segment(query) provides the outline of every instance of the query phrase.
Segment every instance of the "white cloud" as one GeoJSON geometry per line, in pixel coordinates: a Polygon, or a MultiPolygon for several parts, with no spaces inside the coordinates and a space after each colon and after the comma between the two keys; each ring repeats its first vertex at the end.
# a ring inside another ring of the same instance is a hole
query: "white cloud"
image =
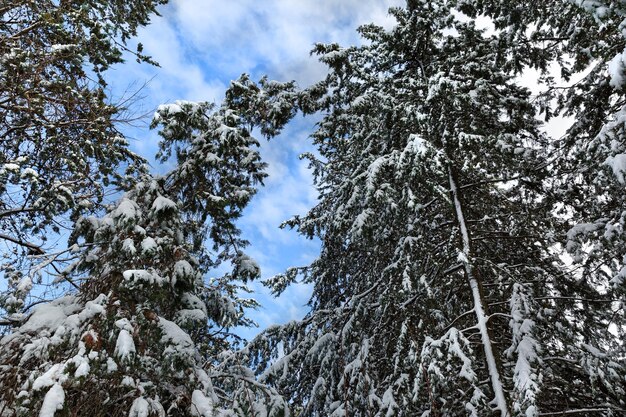
{"type": "Polygon", "coordinates": [[[347,45],[357,43],[359,39],[355,30],[358,25],[371,22],[389,26],[392,22],[387,13],[388,7],[404,4],[399,0],[386,1],[378,0],[269,0],[261,2],[253,0],[226,2],[219,0],[175,0],[165,16],[178,27],[182,37],[193,44],[194,49],[202,55],[221,61],[215,63],[220,70],[233,74],[244,71],[253,73],[260,65],[272,76],[296,80],[304,86],[323,76],[324,68],[316,64],[314,59],[308,56],[315,42],[335,42],[347,45]]]}

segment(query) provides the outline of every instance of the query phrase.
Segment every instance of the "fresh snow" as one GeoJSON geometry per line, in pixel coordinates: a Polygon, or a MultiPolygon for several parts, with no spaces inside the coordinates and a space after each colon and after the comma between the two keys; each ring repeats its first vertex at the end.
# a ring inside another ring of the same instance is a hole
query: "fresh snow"
{"type": "Polygon", "coordinates": [[[113,359],[114,358],[109,357],[108,359],[107,357],[107,364],[106,362],[107,368],[107,372],[110,373],[116,372],[118,369],[118,367],[116,363],[113,359]]]}
{"type": "Polygon", "coordinates": [[[20,167],[18,164],[12,163],[6,163],[4,164],[3,165],[3,169],[9,171],[14,171],[12,172],[19,171],[20,167]]]}
{"type": "Polygon", "coordinates": [[[168,280],[162,277],[153,271],[143,270],[127,270],[122,273],[125,280],[134,282],[143,283],[155,284],[161,286],[168,282],[168,280]]]}
{"type": "Polygon", "coordinates": [[[80,310],[80,306],[74,296],[67,296],[58,299],[46,304],[42,304],[36,307],[26,323],[19,329],[20,333],[31,333],[36,334],[42,331],[48,331],[59,328],[65,321],[67,317],[80,310]]]}
{"type": "Polygon", "coordinates": [[[175,323],[159,316],[159,326],[163,332],[162,335],[161,342],[168,345],[164,353],[174,353],[189,356],[194,354],[194,344],[188,333],[183,330],[175,323]]]}
{"type": "Polygon", "coordinates": [[[158,246],[156,242],[153,238],[148,236],[149,237],[144,238],[141,243],[141,250],[143,254],[154,254],[158,250],[158,246]]]}
{"type": "Polygon", "coordinates": [[[246,254],[240,253],[237,257],[236,261],[240,272],[253,276],[259,275],[260,267],[256,261],[246,254]]]}
{"type": "Polygon", "coordinates": [[[55,364],[42,375],[37,378],[33,383],[32,388],[35,392],[51,386],[58,382],[60,376],[63,376],[61,364],[55,364]]]}
{"type": "Polygon", "coordinates": [[[131,238],[128,238],[123,241],[122,245],[122,249],[127,253],[130,255],[134,255],[137,251],[131,238]]]}
{"type": "Polygon", "coordinates": [[[174,275],[179,279],[185,279],[189,277],[193,277],[195,273],[194,268],[190,265],[188,261],[184,260],[180,260],[175,263],[174,268],[174,275]]]}
{"type": "Polygon", "coordinates": [[[626,184],[624,175],[626,172],[626,154],[618,154],[614,156],[610,156],[605,160],[605,164],[611,168],[614,174],[621,184],[626,184]]]}
{"type": "Polygon", "coordinates": [[[200,390],[194,390],[192,394],[192,400],[191,411],[192,415],[200,417],[213,417],[214,406],[212,400],[204,395],[200,390]]]}
{"type": "Polygon", "coordinates": [[[61,52],[73,49],[74,48],[78,45],[75,44],[55,44],[51,46],[51,52],[61,52]]]}
{"type": "Polygon", "coordinates": [[[167,198],[162,196],[158,196],[154,201],[151,208],[153,212],[158,213],[162,212],[163,211],[174,209],[177,207],[175,202],[170,199],[167,198]]]}
{"type": "Polygon", "coordinates": [[[65,400],[65,392],[60,384],[54,384],[45,395],[44,400],[42,406],[40,410],[39,417],[54,417],[56,411],[62,410],[65,400]]]}
{"type": "Polygon", "coordinates": [[[131,417],[148,417],[150,413],[150,404],[147,400],[142,397],[137,397],[134,401],[130,409],[128,416],[131,417]]]}
{"type": "Polygon", "coordinates": [[[620,89],[624,86],[625,76],[624,53],[618,53],[608,64],[608,70],[610,79],[609,84],[616,89],[620,89]]]}
{"type": "Polygon", "coordinates": [[[125,197],[124,196],[115,209],[111,214],[111,217],[115,219],[119,219],[123,221],[132,222],[137,220],[140,216],[140,210],[136,202],[125,197]]]}
{"type": "Polygon", "coordinates": [[[123,360],[129,359],[136,351],[135,345],[132,337],[130,333],[125,329],[121,329],[118,335],[115,350],[115,355],[123,360]]]}

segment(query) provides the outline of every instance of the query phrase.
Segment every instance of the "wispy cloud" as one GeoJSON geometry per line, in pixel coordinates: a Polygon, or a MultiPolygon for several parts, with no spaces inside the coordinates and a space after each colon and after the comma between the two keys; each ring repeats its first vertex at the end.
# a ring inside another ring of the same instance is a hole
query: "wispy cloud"
{"type": "Polygon", "coordinates": [[[388,7],[404,4],[401,0],[384,1],[380,0],[269,0],[261,2],[254,0],[243,0],[235,2],[226,2],[219,0],[205,0],[201,1],[179,0],[173,2],[171,7],[165,11],[165,16],[178,30],[182,38],[191,43],[198,55],[210,60],[215,68],[221,73],[233,76],[243,71],[254,73],[260,71],[276,78],[293,79],[304,85],[316,80],[325,70],[308,55],[315,42],[335,42],[348,45],[360,42],[355,30],[360,24],[372,22],[388,26],[392,23],[387,13],[388,7]]]}

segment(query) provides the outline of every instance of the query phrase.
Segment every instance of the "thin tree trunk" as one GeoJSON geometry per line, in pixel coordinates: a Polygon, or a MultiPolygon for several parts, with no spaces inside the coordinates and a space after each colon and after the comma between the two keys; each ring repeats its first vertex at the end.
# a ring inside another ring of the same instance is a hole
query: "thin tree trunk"
{"type": "Polygon", "coordinates": [[[458,224],[461,233],[463,246],[459,255],[459,259],[463,265],[465,272],[472,294],[475,314],[477,321],[477,327],[480,333],[485,356],[490,377],[491,385],[495,395],[494,402],[502,417],[506,417],[510,416],[508,404],[502,383],[499,368],[487,323],[487,306],[482,293],[480,279],[474,271],[472,263],[472,251],[469,233],[464,215],[457,181],[451,166],[448,167],[450,190],[454,205],[458,224]]]}

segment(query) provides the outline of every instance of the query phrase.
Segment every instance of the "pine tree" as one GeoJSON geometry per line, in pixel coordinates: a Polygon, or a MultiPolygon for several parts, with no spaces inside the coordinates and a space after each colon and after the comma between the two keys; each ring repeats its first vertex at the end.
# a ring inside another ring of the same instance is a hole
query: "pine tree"
{"type": "MultiPolygon", "coordinates": [[[[389,32],[370,24],[359,29],[367,41],[366,46],[342,48],[337,45],[318,45],[315,50],[331,71],[326,80],[310,89],[301,106],[307,112],[322,111],[324,116],[313,136],[320,156],[309,155],[321,201],[305,216],[287,222],[306,236],[322,239],[322,253],[310,266],[291,269],[268,282],[277,293],[299,278],[314,285],[309,314],[301,321],[270,328],[253,341],[246,352],[259,369],[261,378],[289,394],[303,416],[475,415],[538,416],[584,409],[605,416],[624,408],[624,359],[610,350],[620,340],[608,330],[611,296],[570,270],[560,258],[559,243],[564,242],[569,219],[555,213],[554,186],[558,180],[551,157],[552,143],[541,133],[529,92],[515,84],[514,74],[527,64],[547,64],[541,47],[530,48],[527,55],[513,48],[501,31],[491,35],[477,29],[465,2],[466,17],[453,8],[455,2],[412,0],[405,9],[391,10],[399,23],[389,32]]],[[[503,13],[502,20],[517,31],[516,20],[503,13]]],[[[497,2],[475,2],[498,11],[497,2]]]]}
{"type": "MultiPolygon", "coordinates": [[[[141,0],[130,2],[97,0],[88,2],[76,0],[16,0],[0,3],[0,243],[3,247],[0,274],[7,284],[0,285],[0,324],[7,325],[20,320],[30,288],[48,274],[40,272],[58,267],[57,259],[67,256],[62,247],[55,247],[54,241],[82,214],[96,212],[101,209],[104,195],[110,187],[123,179],[126,170],[131,174],[143,160],[130,151],[126,140],[118,130],[118,122],[123,120],[124,104],[112,104],[105,93],[104,72],[112,65],[122,62],[122,52],[128,49],[126,42],[135,35],[138,27],[146,25],[158,6],[167,0],[141,0]]],[[[134,54],[139,61],[152,61],[143,55],[140,46],[134,54]]]]}
{"type": "Polygon", "coordinates": [[[232,352],[230,328],[250,323],[243,310],[255,306],[254,301],[239,298],[240,290],[246,291],[245,283],[261,274],[258,265],[243,252],[247,243],[234,223],[266,174],[250,129],[256,125],[268,136],[276,133],[291,116],[295,97],[292,84],[281,84],[262,80],[258,86],[245,76],[231,85],[224,106],[216,108],[206,103],[179,102],[158,107],[153,126],[159,126],[162,139],[159,157],[164,162],[174,158],[176,167],[164,176],[151,176],[145,168],[135,179],[129,179],[125,195],[102,217],[80,217],[70,241],[78,259],[62,272],[80,287],[78,291],[36,308],[25,323],[0,341],[1,381],[0,414],[10,416],[156,416],[288,416],[287,406],[274,389],[260,385],[232,352]],[[230,272],[205,282],[205,276],[221,266],[233,265],[230,272]],[[206,240],[213,245],[205,250],[206,240]]]}

